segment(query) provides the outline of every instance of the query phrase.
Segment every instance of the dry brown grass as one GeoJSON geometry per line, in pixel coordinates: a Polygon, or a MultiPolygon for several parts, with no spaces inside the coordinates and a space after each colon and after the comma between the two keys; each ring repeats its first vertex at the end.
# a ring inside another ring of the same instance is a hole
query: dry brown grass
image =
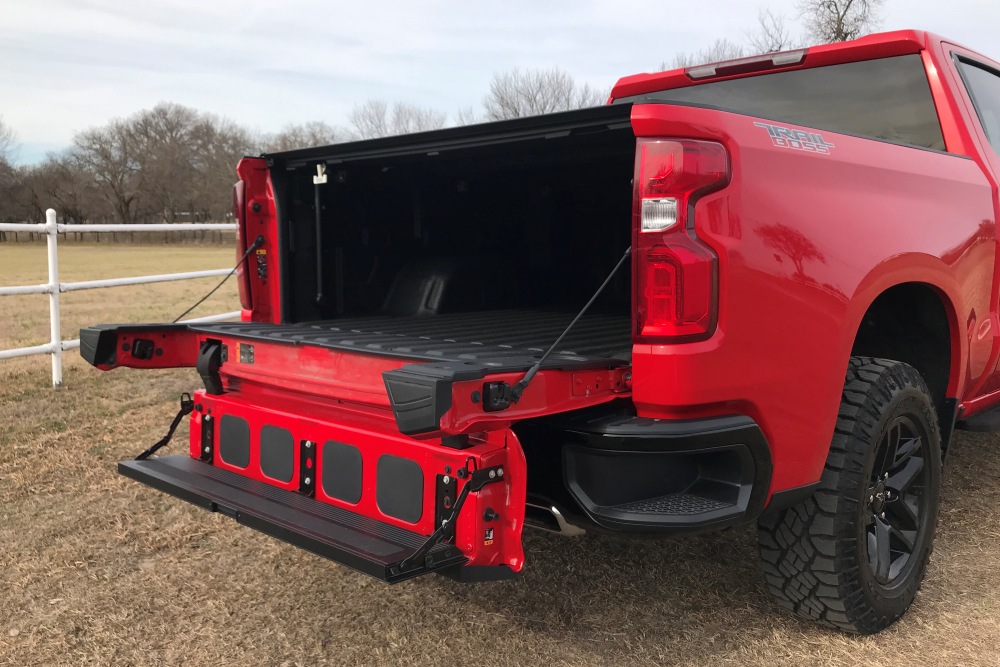
{"type": "MultiPolygon", "coordinates": [[[[753,532],[745,529],[675,541],[617,541],[591,535],[575,541],[539,533],[526,534],[527,570],[518,582],[474,586],[428,577],[389,587],[115,475],[114,462],[132,456],[161,435],[174,411],[178,394],[197,385],[194,371],[98,373],[69,352],[64,390],[49,389],[48,360],[40,357],[0,364],[0,665],[352,665],[356,664],[611,665],[1000,665],[1000,436],[958,434],[946,472],[939,538],[926,583],[906,619],[878,637],[857,638],[826,631],[782,613],[767,597],[758,572],[753,532]]],[[[233,253],[216,249],[101,248],[68,248],[62,259],[66,280],[227,266],[233,253]]],[[[162,319],[180,312],[212,284],[212,280],[68,295],[66,317],[77,324],[120,319],[162,319]]],[[[43,297],[0,298],[0,348],[44,342],[46,309],[43,297]]],[[[0,247],[4,285],[44,280],[36,249],[0,247]]],[[[231,290],[203,313],[233,309],[231,290]]]]}

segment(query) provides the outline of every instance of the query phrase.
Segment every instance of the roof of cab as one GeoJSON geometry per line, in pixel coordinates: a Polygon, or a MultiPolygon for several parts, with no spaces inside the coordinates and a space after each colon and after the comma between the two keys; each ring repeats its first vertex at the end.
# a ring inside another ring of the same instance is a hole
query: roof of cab
{"type": "Polygon", "coordinates": [[[794,51],[804,51],[804,58],[796,64],[769,67],[736,73],[718,75],[710,78],[695,80],[688,73],[691,68],[680,68],[662,72],[637,74],[621,78],[612,89],[609,102],[615,99],[693,85],[700,83],[794,69],[799,69],[918,53],[930,44],[941,39],[925,31],[909,30],[900,30],[869,35],[855,40],[820,45],[794,51]]]}

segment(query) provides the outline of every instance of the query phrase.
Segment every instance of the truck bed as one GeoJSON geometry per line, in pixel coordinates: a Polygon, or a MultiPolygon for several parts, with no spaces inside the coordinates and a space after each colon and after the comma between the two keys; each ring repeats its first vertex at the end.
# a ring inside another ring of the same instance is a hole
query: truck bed
{"type": "MultiPolygon", "coordinates": [[[[314,346],[398,358],[426,361],[495,361],[507,358],[537,358],[554,342],[572,319],[575,314],[524,310],[495,311],[441,315],[429,317],[402,317],[374,316],[282,325],[244,322],[192,325],[190,329],[209,334],[236,336],[246,339],[314,346]]],[[[581,361],[599,359],[616,359],[627,361],[631,355],[630,316],[588,314],[571,330],[550,359],[554,361],[581,361]]]]}

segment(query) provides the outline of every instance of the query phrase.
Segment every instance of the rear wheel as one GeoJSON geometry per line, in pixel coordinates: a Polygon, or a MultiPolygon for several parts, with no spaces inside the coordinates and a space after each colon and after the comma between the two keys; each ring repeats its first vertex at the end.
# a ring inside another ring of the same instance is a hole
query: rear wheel
{"type": "Polygon", "coordinates": [[[763,516],[759,522],[759,547],[768,588],[782,605],[799,615],[848,632],[868,634],[884,629],[900,617],[911,604],[924,577],[936,526],[941,469],[940,438],[936,415],[926,384],[914,368],[900,362],[853,356],[849,366],[835,433],[819,488],[811,498],[791,508],[763,516]]]}

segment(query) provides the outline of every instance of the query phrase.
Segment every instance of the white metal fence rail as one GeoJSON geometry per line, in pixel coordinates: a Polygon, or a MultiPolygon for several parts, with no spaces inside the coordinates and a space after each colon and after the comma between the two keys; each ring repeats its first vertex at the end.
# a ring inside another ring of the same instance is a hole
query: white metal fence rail
{"type": "MultiPolygon", "coordinates": [[[[52,383],[55,388],[62,385],[62,351],[79,348],[80,339],[62,340],[60,321],[60,294],[64,292],[120,286],[210,277],[219,277],[228,274],[231,269],[208,270],[134,277],[63,283],[59,282],[58,259],[58,233],[67,231],[81,232],[166,231],[164,232],[236,230],[238,225],[229,223],[207,224],[90,224],[70,225],[58,224],[56,210],[47,209],[45,224],[17,223],[0,223],[0,232],[38,232],[46,234],[48,257],[48,282],[40,285],[20,286],[0,286],[0,297],[31,294],[48,294],[50,311],[50,342],[41,345],[4,350],[0,350],[0,360],[33,355],[50,354],[52,358],[52,383]]],[[[207,322],[218,321],[239,317],[240,310],[211,316],[191,319],[183,322],[207,322]]]]}

